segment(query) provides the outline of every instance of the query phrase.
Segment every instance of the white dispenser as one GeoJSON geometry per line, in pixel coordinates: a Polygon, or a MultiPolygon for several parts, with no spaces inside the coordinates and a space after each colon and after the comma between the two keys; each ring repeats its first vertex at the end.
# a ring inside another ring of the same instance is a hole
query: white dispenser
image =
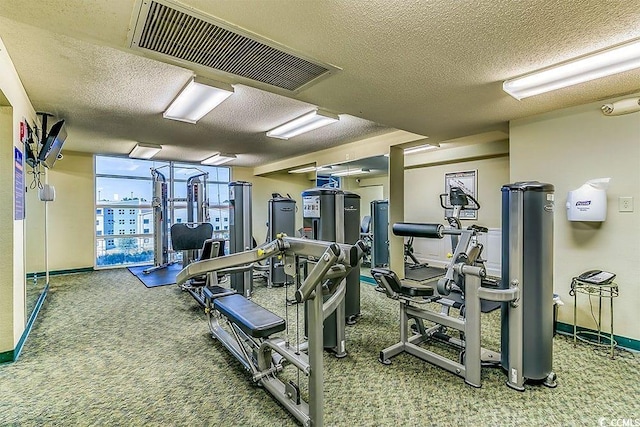
{"type": "Polygon", "coordinates": [[[569,192],[566,203],[568,219],[570,221],[606,221],[607,201],[606,192],[611,178],[600,178],[588,181],[578,189],[569,192]]]}

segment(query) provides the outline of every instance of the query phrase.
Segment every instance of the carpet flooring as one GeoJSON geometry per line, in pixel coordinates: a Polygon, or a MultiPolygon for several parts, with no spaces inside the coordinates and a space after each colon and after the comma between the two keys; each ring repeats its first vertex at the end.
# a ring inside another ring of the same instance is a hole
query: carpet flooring
{"type": "MultiPolygon", "coordinates": [[[[253,385],[241,365],[218,343],[210,338],[205,314],[192,297],[175,286],[145,288],[125,269],[120,269],[51,277],[50,293],[18,362],[0,366],[0,426],[81,426],[90,425],[121,426],[293,426],[297,422],[266,391],[253,385]]],[[[408,355],[397,356],[390,367],[377,362],[378,351],[398,341],[398,303],[373,290],[373,286],[362,283],[361,317],[356,325],[347,327],[347,357],[339,360],[325,353],[325,424],[331,426],[591,426],[616,420],[640,418],[640,365],[638,356],[621,350],[613,361],[594,347],[560,335],[554,337],[554,370],[558,376],[558,387],[528,386],[523,393],[506,388],[504,373],[498,369],[482,369],[482,389],[468,387],[461,378],[408,355]]],[[[256,282],[254,301],[285,317],[285,293],[292,297],[291,288],[268,288],[256,282]]],[[[483,346],[496,349],[499,341],[499,312],[483,316],[483,346]]],[[[295,307],[288,307],[289,323],[295,324],[295,307]]]]}

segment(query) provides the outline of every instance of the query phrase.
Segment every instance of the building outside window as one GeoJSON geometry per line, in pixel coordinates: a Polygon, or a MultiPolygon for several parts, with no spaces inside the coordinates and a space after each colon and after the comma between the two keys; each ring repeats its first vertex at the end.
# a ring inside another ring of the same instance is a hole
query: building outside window
{"type": "MultiPolygon", "coordinates": [[[[191,175],[208,172],[207,189],[209,205],[209,218],[222,217],[224,222],[228,222],[228,184],[230,177],[230,169],[226,167],[219,167],[151,161],[107,156],[95,156],[96,232],[96,267],[148,264],[153,263],[154,238],[153,201],[153,181],[150,168],[160,169],[168,178],[170,166],[174,168],[174,197],[175,221],[170,216],[170,212],[166,213],[168,219],[176,223],[187,222],[186,203],[180,200],[186,198],[186,182],[191,175]]],[[[215,232],[213,237],[228,238],[228,231],[226,226],[224,231],[215,232]]]]}

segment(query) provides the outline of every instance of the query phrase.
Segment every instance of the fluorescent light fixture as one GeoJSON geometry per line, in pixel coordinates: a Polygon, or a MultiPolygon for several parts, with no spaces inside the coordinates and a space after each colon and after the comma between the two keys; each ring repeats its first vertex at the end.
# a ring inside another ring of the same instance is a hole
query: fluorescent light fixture
{"type": "Polygon", "coordinates": [[[518,100],[543,93],[607,76],[631,70],[640,67],[640,40],[635,40],[587,55],[513,79],[507,80],[503,83],[503,90],[518,100]]]}
{"type": "Polygon", "coordinates": [[[404,155],[408,155],[434,149],[439,148],[440,145],[436,143],[430,143],[432,144],[427,144],[409,148],[405,149],[404,150],[404,155]]]}
{"type": "Polygon", "coordinates": [[[238,157],[234,154],[230,154],[218,153],[200,162],[201,164],[206,165],[221,165],[236,159],[238,157]]]}
{"type": "Polygon", "coordinates": [[[304,173],[317,171],[315,166],[307,166],[309,167],[305,167],[297,169],[290,170],[289,173],[304,173]]]}
{"type": "Polygon", "coordinates": [[[370,170],[365,168],[361,168],[363,169],[350,169],[333,173],[330,174],[333,176],[347,176],[363,174],[370,173],[370,170]]]}
{"type": "Polygon", "coordinates": [[[130,159],[131,158],[146,159],[150,159],[156,155],[157,153],[161,151],[162,147],[161,145],[152,144],[144,143],[138,143],[131,151],[129,154],[130,159]]]}
{"type": "Polygon", "coordinates": [[[309,167],[305,167],[297,169],[290,170],[288,173],[305,173],[317,171],[325,171],[330,170],[333,168],[330,166],[322,166],[318,167],[312,166],[307,166],[309,167]]]}
{"type": "Polygon", "coordinates": [[[277,127],[267,132],[267,136],[270,137],[282,139],[287,139],[336,122],[340,120],[337,115],[319,109],[310,112],[277,127]]]}
{"type": "Polygon", "coordinates": [[[230,85],[198,77],[193,77],[172,102],[163,114],[164,118],[195,124],[196,122],[229,97],[234,91],[233,87],[230,85]]]}

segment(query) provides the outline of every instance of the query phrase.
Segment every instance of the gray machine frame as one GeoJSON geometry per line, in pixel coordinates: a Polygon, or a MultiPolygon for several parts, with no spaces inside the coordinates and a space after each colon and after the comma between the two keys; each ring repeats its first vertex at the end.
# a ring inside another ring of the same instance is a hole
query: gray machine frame
{"type": "MultiPolygon", "coordinates": [[[[222,257],[191,263],[177,275],[177,283],[181,285],[193,277],[204,274],[214,274],[231,271],[280,254],[284,256],[287,273],[295,277],[297,260],[300,256],[316,260],[295,295],[297,302],[306,304],[308,312],[307,342],[291,346],[284,338],[258,337],[246,332],[247,326],[238,324],[215,309],[215,295],[210,296],[207,303],[212,336],[223,344],[242,364],[252,374],[252,379],[270,393],[299,421],[306,426],[323,426],[324,409],[323,374],[323,324],[325,319],[340,306],[344,306],[343,302],[346,291],[345,277],[353,267],[357,266],[365,250],[362,242],[350,245],[286,237],[282,237],[254,249],[222,257]],[[298,387],[290,382],[286,384],[276,376],[286,367],[284,361],[298,369],[308,380],[308,401],[302,400],[298,387]],[[322,296],[328,292],[333,296],[323,302],[322,296]],[[327,288],[326,283],[336,284],[327,288]]],[[[245,300],[263,315],[267,311],[251,301],[245,300]]],[[[227,296],[235,291],[222,289],[221,294],[227,296]]]]}
{"type": "Polygon", "coordinates": [[[553,309],[553,233],[554,189],[552,185],[533,181],[509,184],[502,187],[502,234],[502,279],[499,288],[482,287],[482,281],[487,274],[480,256],[482,247],[477,241],[476,234],[480,228],[475,226],[462,230],[454,228],[446,229],[440,224],[395,223],[393,227],[394,234],[401,236],[440,238],[447,234],[458,237],[454,253],[444,276],[436,280],[437,298],[417,298],[412,296],[410,287],[400,292],[393,291],[391,270],[371,272],[389,297],[400,301],[400,342],[380,352],[380,361],[387,364],[394,355],[406,352],[463,377],[468,384],[480,388],[480,373],[483,363],[490,362],[495,366],[502,366],[507,372],[507,386],[522,392],[526,380],[539,381],[549,387],[556,387],[556,376],[552,369],[553,309]],[[481,300],[501,302],[501,353],[492,352],[481,347],[481,300]],[[441,331],[447,328],[456,329],[464,334],[463,340],[449,337],[446,341],[459,347],[462,351],[463,361],[454,361],[419,346],[433,337],[442,338],[441,331]],[[461,286],[464,293],[464,317],[456,318],[449,315],[449,309],[456,304],[445,298],[451,290],[461,286]],[[442,310],[438,313],[419,305],[431,301],[442,304],[442,310]],[[409,337],[409,323],[412,319],[416,323],[417,333],[409,337]],[[426,330],[423,319],[436,325],[426,330]]]}
{"type": "MultiPolygon", "coordinates": [[[[437,288],[439,296],[435,298],[418,298],[405,294],[399,294],[393,291],[387,277],[383,276],[375,277],[389,297],[400,301],[400,341],[380,352],[380,361],[388,365],[392,357],[405,352],[449,371],[464,378],[465,382],[475,387],[481,387],[481,368],[483,363],[499,363],[501,357],[499,353],[481,347],[481,299],[509,303],[509,309],[514,321],[514,336],[510,338],[509,354],[518,375],[509,376],[509,381],[513,387],[522,387],[524,380],[521,374],[522,370],[521,334],[516,322],[521,318],[521,308],[517,301],[520,295],[520,289],[516,286],[506,289],[493,289],[482,287],[482,278],[487,274],[484,267],[475,265],[477,251],[475,235],[476,229],[459,230],[455,229],[446,229],[440,224],[410,224],[415,229],[433,228],[439,231],[430,237],[441,238],[445,235],[455,235],[459,237],[459,243],[444,276],[438,280],[437,288]],[[464,333],[464,340],[451,338],[447,341],[464,350],[463,360],[455,361],[420,346],[442,332],[444,328],[451,328],[464,333]],[[449,308],[453,305],[453,301],[444,298],[456,284],[463,278],[465,285],[465,317],[457,318],[449,315],[449,308]],[[443,308],[439,313],[422,306],[429,302],[438,302],[443,308]],[[411,319],[415,322],[418,333],[409,335],[411,319]],[[424,320],[434,323],[431,327],[425,329],[424,320]]],[[[400,233],[405,236],[410,233],[400,233]]]]}
{"type": "Polygon", "coordinates": [[[154,266],[142,271],[145,275],[155,271],[168,267],[171,263],[169,259],[169,227],[168,206],[168,184],[165,175],[161,173],[158,169],[151,168],[151,173],[153,180],[153,190],[152,203],[154,227],[153,233],[154,243],[154,266]]]}
{"type": "MultiPolygon", "coordinates": [[[[209,204],[207,194],[207,183],[208,173],[194,167],[188,169],[194,169],[200,172],[187,179],[187,198],[174,198],[173,193],[174,180],[173,175],[174,165],[171,161],[169,165],[150,169],[153,181],[153,190],[152,203],[154,227],[153,233],[154,243],[154,266],[144,270],[143,274],[147,274],[165,268],[174,263],[175,258],[171,256],[171,252],[169,248],[170,222],[174,220],[174,202],[186,202],[187,214],[187,223],[194,224],[209,222],[209,204]],[[159,169],[169,167],[169,181],[159,169]]],[[[196,250],[183,251],[183,265],[196,257],[196,250]]]]}

